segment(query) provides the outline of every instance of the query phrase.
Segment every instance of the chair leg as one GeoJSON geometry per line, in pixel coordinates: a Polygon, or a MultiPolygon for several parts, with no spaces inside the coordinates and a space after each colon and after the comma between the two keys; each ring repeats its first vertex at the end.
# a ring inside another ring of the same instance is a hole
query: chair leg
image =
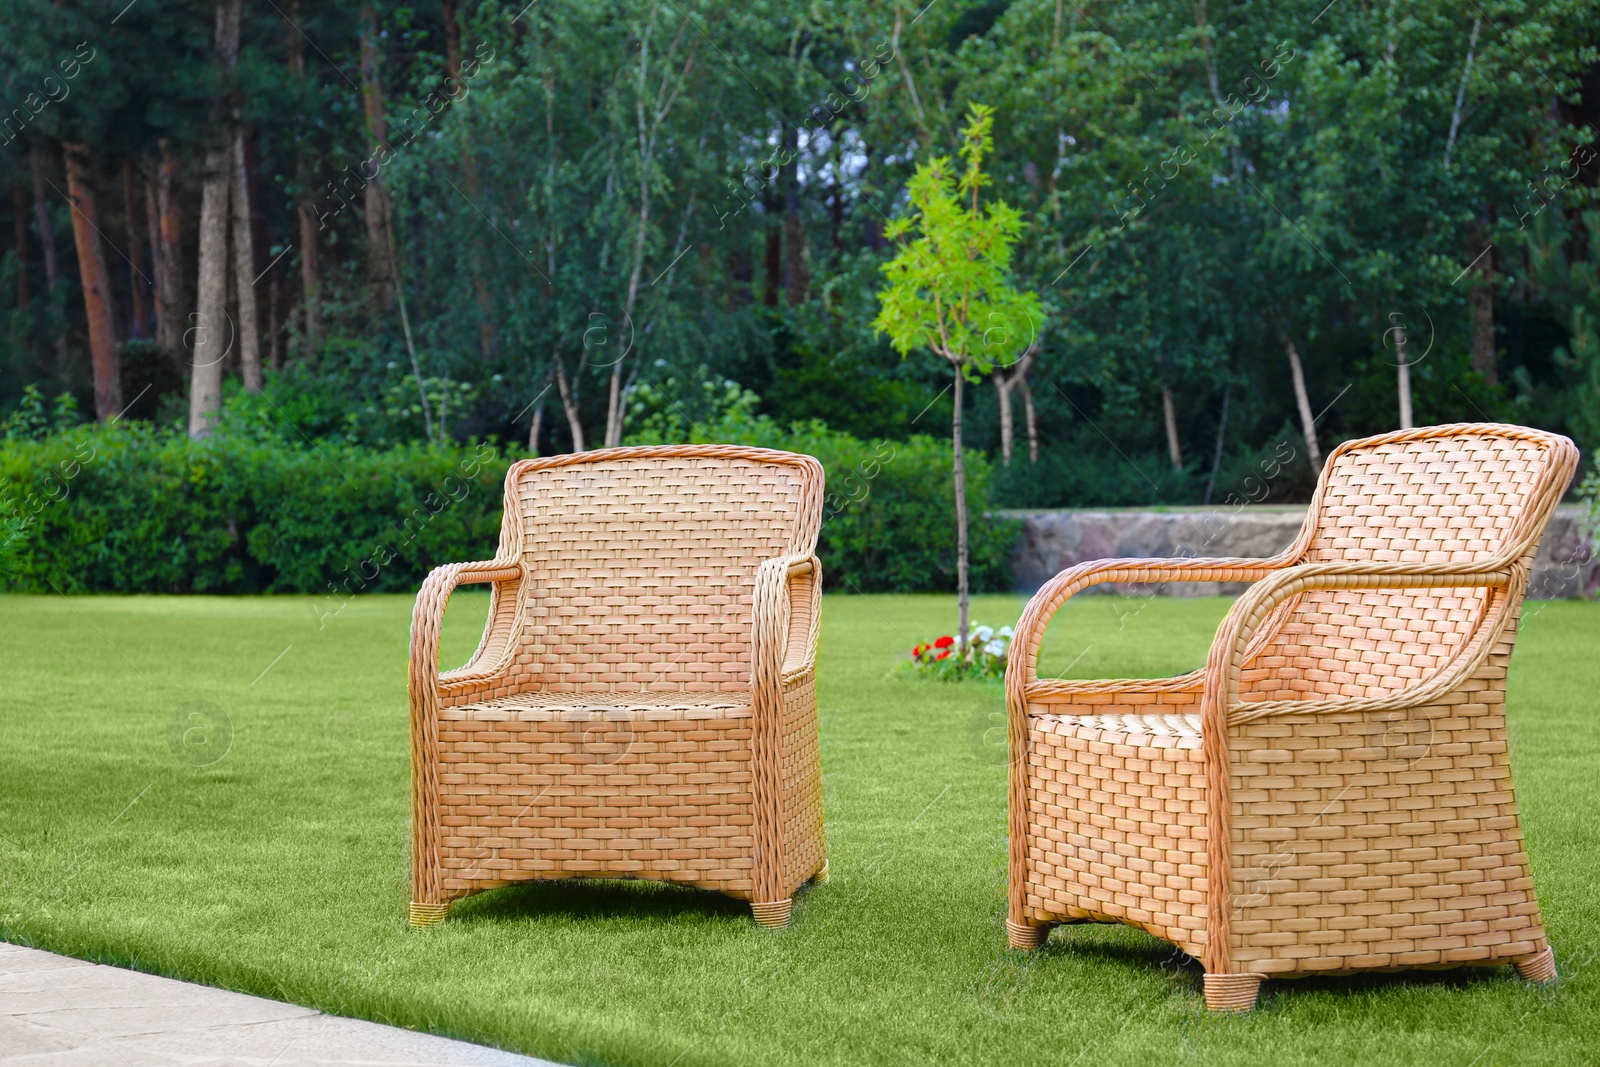
{"type": "Polygon", "coordinates": [[[753,902],[751,906],[754,918],[759,925],[770,928],[782,928],[789,924],[792,908],[792,898],[771,902],[753,902]]]}
{"type": "Polygon", "coordinates": [[[1541,983],[1555,980],[1557,976],[1553,950],[1548,947],[1539,953],[1515,962],[1514,967],[1519,976],[1528,981],[1541,983]]]}
{"type": "Polygon", "coordinates": [[[1251,1010],[1256,1002],[1262,977],[1255,974],[1244,973],[1216,974],[1209,973],[1204,976],[1204,989],[1207,1008],[1213,1011],[1228,1011],[1243,1012],[1251,1010]]]}
{"type": "Polygon", "coordinates": [[[1010,946],[1017,949],[1030,950],[1042,947],[1047,941],[1050,929],[1049,925],[1031,925],[1007,919],[1006,926],[1010,946]]]}
{"type": "Polygon", "coordinates": [[[822,884],[828,882],[830,876],[828,860],[824,860],[822,867],[812,878],[813,884],[822,884]]]}
{"type": "Polygon", "coordinates": [[[413,901],[408,906],[408,923],[413,927],[422,928],[438,924],[444,920],[448,914],[450,907],[449,902],[441,903],[426,903],[413,901]]]}

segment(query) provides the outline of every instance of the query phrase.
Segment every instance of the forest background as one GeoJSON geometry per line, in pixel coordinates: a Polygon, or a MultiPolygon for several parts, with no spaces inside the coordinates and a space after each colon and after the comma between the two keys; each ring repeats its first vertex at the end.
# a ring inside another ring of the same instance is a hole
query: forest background
{"type": "MultiPolygon", "coordinates": [[[[17,542],[11,584],[26,588],[320,591],[392,544],[366,586],[405,588],[425,567],[492,547],[503,464],[519,456],[658,440],[737,440],[814,451],[831,471],[825,562],[855,588],[950,588],[949,370],[896,352],[871,326],[912,170],[953,150],[971,104],[994,108],[993,192],[1024,214],[1013,274],[1043,309],[1036,331],[967,395],[975,509],[1302,502],[1333,443],[1399,426],[1489,419],[1553,429],[1600,447],[1600,215],[1594,208],[1600,116],[1600,5],[1590,2],[1070,3],[1059,0],[720,4],[683,0],[380,3],[373,0],[5,0],[0,18],[0,330],[0,479],[17,542]],[[436,490],[470,463],[469,491],[436,490]]],[[[977,585],[1002,586],[1013,527],[994,517],[974,533],[977,585]]]]}

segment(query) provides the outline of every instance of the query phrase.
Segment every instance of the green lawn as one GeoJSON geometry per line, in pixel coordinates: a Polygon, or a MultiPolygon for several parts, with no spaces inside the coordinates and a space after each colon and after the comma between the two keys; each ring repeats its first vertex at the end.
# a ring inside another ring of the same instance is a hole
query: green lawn
{"type": "MultiPolygon", "coordinates": [[[[999,686],[926,684],[891,673],[912,642],[947,631],[955,613],[947,597],[829,597],[825,603],[820,685],[827,820],[833,881],[802,893],[789,930],[759,930],[742,904],[710,894],[633,882],[512,887],[459,903],[449,922],[426,931],[408,930],[407,597],[361,597],[319,629],[310,598],[0,597],[5,669],[0,685],[0,938],[582,1064],[1256,1063],[1577,1064],[1600,1049],[1600,807],[1600,603],[1531,604],[1509,687],[1513,758],[1541,902],[1565,980],[1551,989],[1528,986],[1505,969],[1268,983],[1257,1012],[1237,1019],[1203,1012],[1199,971],[1148,935],[1118,926],[1062,928],[1042,953],[1019,955],[1004,944],[1005,784],[999,686]],[[231,722],[231,748],[208,767],[225,737],[187,719],[203,701],[231,722]]],[[[1170,673],[1198,666],[1226,601],[1082,599],[1064,609],[1047,648],[1046,669],[1081,677],[1170,673]]],[[[467,593],[453,601],[445,658],[459,664],[474,646],[487,599],[467,593]]],[[[1015,620],[1020,598],[979,598],[977,618],[996,625],[1015,620]]]]}

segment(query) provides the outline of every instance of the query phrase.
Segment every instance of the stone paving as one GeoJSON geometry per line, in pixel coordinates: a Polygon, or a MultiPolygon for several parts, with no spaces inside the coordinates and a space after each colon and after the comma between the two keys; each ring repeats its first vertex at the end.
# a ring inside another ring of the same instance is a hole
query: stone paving
{"type": "Polygon", "coordinates": [[[0,1064],[33,1067],[325,1067],[363,1065],[390,1067],[555,1067],[545,1061],[431,1035],[324,1014],[308,1008],[0,943],[0,1064]]]}

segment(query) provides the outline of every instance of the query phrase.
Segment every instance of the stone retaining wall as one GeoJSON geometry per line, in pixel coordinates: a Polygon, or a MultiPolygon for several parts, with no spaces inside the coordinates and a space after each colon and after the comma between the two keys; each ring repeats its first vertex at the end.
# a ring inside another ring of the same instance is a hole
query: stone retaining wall
{"type": "MultiPolygon", "coordinates": [[[[1084,561],[1106,558],[1195,556],[1268,557],[1288,547],[1298,533],[1305,517],[1305,506],[1248,506],[1160,510],[1065,510],[1001,513],[1025,524],[1011,560],[1017,591],[1031,594],[1058,571],[1084,561]]],[[[1585,549],[1580,527],[1582,508],[1570,505],[1558,508],[1541,545],[1530,582],[1530,598],[1569,598],[1592,594],[1600,583],[1600,562],[1585,549]]],[[[1173,583],[1155,586],[1125,584],[1094,586],[1084,592],[1186,596],[1235,595],[1247,587],[1244,583],[1173,583]]]]}

